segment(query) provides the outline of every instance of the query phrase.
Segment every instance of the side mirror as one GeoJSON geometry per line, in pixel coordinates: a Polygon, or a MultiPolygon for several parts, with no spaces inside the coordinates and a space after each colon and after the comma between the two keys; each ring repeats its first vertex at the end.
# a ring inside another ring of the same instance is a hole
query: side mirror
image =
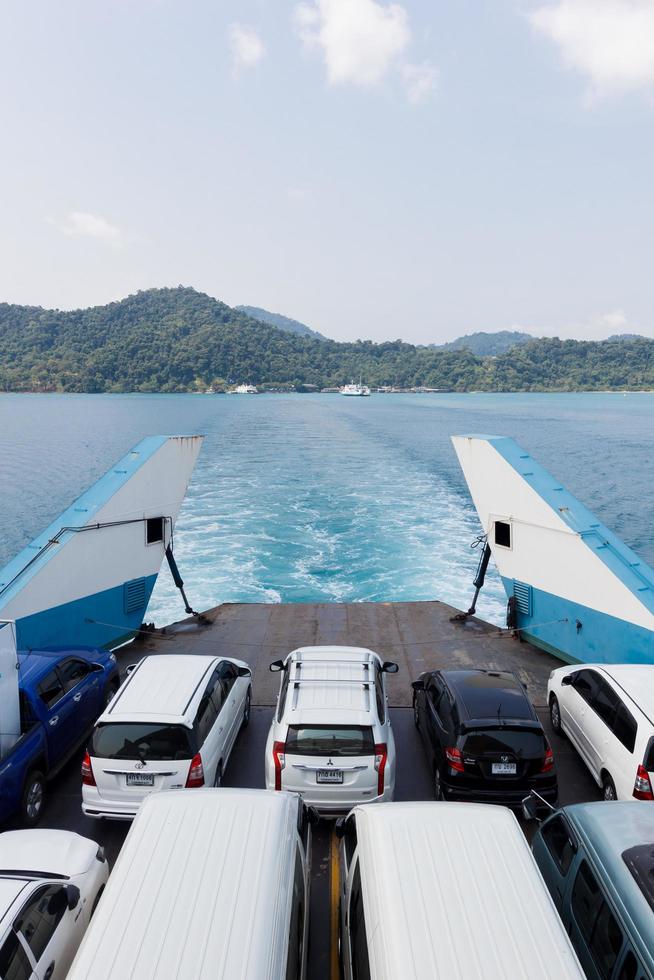
{"type": "Polygon", "coordinates": [[[398,664],[394,662],[387,661],[382,664],[382,671],[387,673],[391,673],[393,674],[398,672],[399,668],[398,664]]]}
{"type": "Polygon", "coordinates": [[[251,676],[251,672],[249,668],[245,667],[238,667],[237,669],[237,673],[239,677],[244,677],[251,676]]]}
{"type": "Polygon", "coordinates": [[[538,811],[539,805],[538,801],[534,795],[531,793],[521,801],[521,808],[524,819],[529,822],[535,821],[540,822],[538,815],[538,811]]]}
{"type": "Polygon", "coordinates": [[[338,819],[337,818],[334,829],[335,834],[338,839],[342,839],[345,834],[345,828],[346,818],[342,817],[338,819]]]}
{"type": "Polygon", "coordinates": [[[281,671],[285,669],[284,662],[281,660],[270,662],[269,667],[270,672],[277,672],[281,671]]]}
{"type": "Polygon", "coordinates": [[[561,681],[561,686],[569,686],[573,685],[575,677],[576,677],[576,673],[571,673],[564,676],[561,681]]]}
{"type": "Polygon", "coordinates": [[[135,670],[138,665],[137,663],[134,663],[129,665],[125,668],[125,672],[126,676],[128,676],[135,670]]]}
{"type": "Polygon", "coordinates": [[[65,887],[68,909],[72,911],[77,907],[80,899],[80,889],[75,885],[69,884],[65,887]]]}
{"type": "Polygon", "coordinates": [[[416,679],[411,685],[414,691],[418,692],[419,691],[423,691],[425,688],[424,681],[421,679],[416,679]]]}
{"type": "Polygon", "coordinates": [[[320,818],[318,811],[314,806],[308,805],[306,808],[306,814],[307,820],[310,825],[315,826],[319,822],[320,818]]]}

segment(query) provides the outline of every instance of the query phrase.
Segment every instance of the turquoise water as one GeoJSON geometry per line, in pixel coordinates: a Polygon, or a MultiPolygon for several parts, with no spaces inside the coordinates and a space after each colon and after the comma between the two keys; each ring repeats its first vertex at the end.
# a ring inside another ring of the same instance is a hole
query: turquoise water
{"type": "MultiPolygon", "coordinates": [[[[513,436],[643,557],[654,565],[654,394],[473,395],[379,395],[366,399],[347,399],[332,395],[208,396],[178,395],[0,395],[0,488],[4,517],[0,539],[0,563],[4,563],[135,442],[151,433],[204,433],[207,437],[176,529],[175,550],[191,602],[198,610],[226,601],[383,601],[438,598],[467,609],[478,555],[470,546],[480,528],[448,436],[476,431],[513,436]]],[[[163,624],[183,615],[180,600],[165,568],[156,587],[147,618],[163,624]]],[[[505,596],[496,574],[490,576],[478,612],[497,623],[504,619],[505,596]]]]}

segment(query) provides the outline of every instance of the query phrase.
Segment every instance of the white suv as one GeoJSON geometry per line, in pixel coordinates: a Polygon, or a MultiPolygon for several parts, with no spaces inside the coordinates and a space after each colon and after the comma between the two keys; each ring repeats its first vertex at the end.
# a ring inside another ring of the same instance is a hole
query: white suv
{"type": "Polygon", "coordinates": [[[397,664],[383,661],[376,653],[364,648],[332,646],[313,646],[292,651],[284,661],[271,662],[270,670],[282,672],[280,691],[265,753],[265,776],[267,789],[296,791],[322,815],[339,815],[362,803],[393,800],[396,761],[395,746],[388,710],[384,674],[398,672],[397,664]]]}
{"type": "Polygon", "coordinates": [[[6,980],[37,980],[64,980],[108,878],[108,866],[103,850],[95,842],[68,831],[31,829],[0,833],[0,976],[6,980]]]}
{"type": "Polygon", "coordinates": [[[654,801],[654,664],[580,664],[573,667],[561,667],[551,672],[548,684],[548,697],[551,722],[555,731],[565,733],[577,750],[603,792],[604,800],[638,799],[654,801]]]}
{"type": "Polygon", "coordinates": [[[249,723],[251,695],[251,671],[247,664],[239,660],[195,655],[159,655],[146,657],[136,665],[96,723],[82,766],[82,810],[88,817],[100,818],[133,819],[144,797],[155,791],[220,785],[230,753],[240,729],[249,723]]]}

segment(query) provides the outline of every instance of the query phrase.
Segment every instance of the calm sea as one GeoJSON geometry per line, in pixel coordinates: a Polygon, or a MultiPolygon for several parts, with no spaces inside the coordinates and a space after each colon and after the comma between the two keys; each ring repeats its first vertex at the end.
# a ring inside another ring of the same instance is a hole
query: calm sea
{"type": "MultiPolygon", "coordinates": [[[[448,436],[455,433],[480,432],[513,436],[645,559],[654,565],[654,394],[478,395],[374,395],[366,400],[329,395],[207,396],[179,395],[0,395],[0,496],[4,508],[0,539],[0,565],[27,543],[79,493],[143,436],[156,433],[203,433],[207,437],[175,532],[176,553],[191,603],[200,610],[225,601],[382,601],[438,598],[467,609],[478,555],[470,546],[480,528],[448,436]]],[[[166,568],[156,587],[148,617],[163,625],[184,613],[166,568]]],[[[480,614],[498,623],[503,620],[505,600],[498,578],[492,574],[479,607],[480,614]]]]}

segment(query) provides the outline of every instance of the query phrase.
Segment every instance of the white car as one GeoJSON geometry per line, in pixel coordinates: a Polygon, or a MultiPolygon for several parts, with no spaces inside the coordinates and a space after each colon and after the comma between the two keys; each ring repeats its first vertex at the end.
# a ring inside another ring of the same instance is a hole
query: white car
{"type": "Polygon", "coordinates": [[[95,842],[68,831],[31,829],[0,833],[0,976],[5,980],[64,980],[101,894],[108,880],[108,865],[102,848],[95,842]]]}
{"type": "Polygon", "coordinates": [[[132,819],[146,795],[158,791],[221,785],[226,766],[239,731],[249,723],[251,698],[251,671],[247,664],[239,660],[199,655],[158,655],[146,657],[136,665],[96,723],[82,766],[82,809],[86,815],[95,818],[132,819]]]}
{"type": "Polygon", "coordinates": [[[579,753],[598,785],[603,788],[604,800],[654,800],[654,665],[634,664],[583,664],[558,668],[551,672],[548,684],[548,699],[551,723],[555,731],[565,733],[579,753]]]}
{"type": "Polygon", "coordinates": [[[306,804],[314,806],[322,815],[339,815],[362,803],[393,800],[396,760],[395,745],[387,705],[385,674],[397,672],[397,664],[383,661],[375,652],[363,648],[335,646],[315,646],[296,649],[282,661],[273,662],[269,669],[282,672],[280,691],[265,751],[265,780],[268,789],[294,791],[301,794],[306,804]]]}

